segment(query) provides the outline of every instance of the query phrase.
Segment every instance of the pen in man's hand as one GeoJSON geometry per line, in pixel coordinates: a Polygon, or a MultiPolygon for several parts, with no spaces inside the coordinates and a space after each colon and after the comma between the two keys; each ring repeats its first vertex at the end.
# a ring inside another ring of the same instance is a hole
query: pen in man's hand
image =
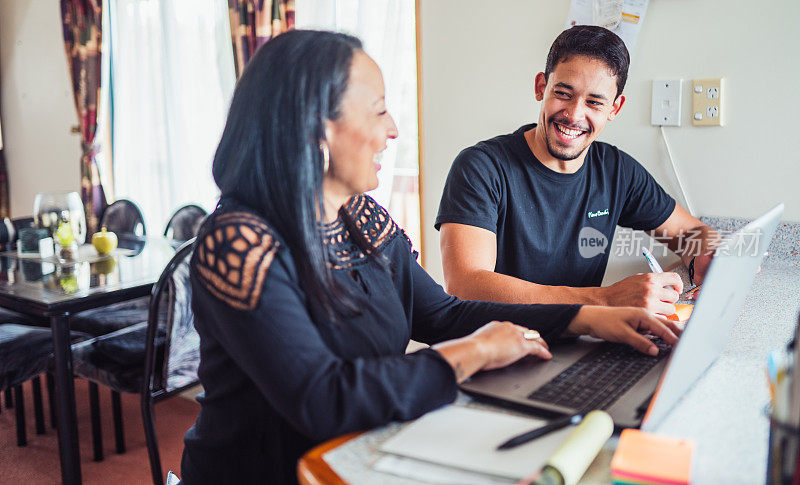
{"type": "Polygon", "coordinates": [[[642,246],[642,253],[646,260],[650,268],[653,273],[663,273],[663,270],[660,265],[650,251],[646,248],[642,246]]]}
{"type": "Polygon", "coordinates": [[[567,416],[560,418],[554,420],[545,425],[514,437],[498,446],[496,450],[503,450],[512,448],[528,442],[543,436],[549,433],[563,428],[570,425],[576,425],[580,423],[584,416],[583,414],[574,414],[576,415],[567,416]]]}
{"type": "MultiPolygon", "coordinates": [[[[663,273],[663,270],[660,265],[650,251],[646,248],[642,246],[642,253],[646,260],[652,272],[657,273],[663,273]]],[[[679,321],[679,318],[677,314],[673,314],[671,315],[664,315],[669,319],[675,321],[679,321]]]]}

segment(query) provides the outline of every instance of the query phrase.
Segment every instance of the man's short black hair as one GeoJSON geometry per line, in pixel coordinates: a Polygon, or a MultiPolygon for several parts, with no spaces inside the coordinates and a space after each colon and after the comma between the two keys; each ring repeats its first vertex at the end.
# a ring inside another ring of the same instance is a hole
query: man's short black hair
{"type": "Polygon", "coordinates": [[[564,31],[556,38],[551,47],[546,61],[545,76],[547,80],[557,65],[568,60],[574,55],[583,55],[604,62],[616,78],[617,88],[616,98],[622,93],[626,82],[630,59],[629,53],[622,39],[611,31],[603,27],[586,25],[577,25],[564,31]]]}

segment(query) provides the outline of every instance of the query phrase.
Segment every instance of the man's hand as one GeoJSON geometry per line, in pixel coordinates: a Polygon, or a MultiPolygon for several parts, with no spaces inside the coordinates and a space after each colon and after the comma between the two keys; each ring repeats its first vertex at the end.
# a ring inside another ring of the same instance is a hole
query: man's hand
{"type": "Polygon", "coordinates": [[[692,259],[695,258],[693,284],[699,284],[703,281],[714,254],[716,248],[721,240],[719,233],[693,216],[681,206],[676,204],[675,208],[669,218],[661,225],[648,233],[655,239],[664,243],[673,251],[679,255],[684,265],[688,268],[692,259]]]}
{"type": "Polygon", "coordinates": [[[703,254],[694,257],[694,264],[693,262],[694,272],[692,282],[697,285],[701,285],[704,280],[706,274],[711,264],[713,257],[713,252],[709,253],[703,254]]]}
{"type": "Polygon", "coordinates": [[[610,286],[600,289],[602,304],[609,306],[631,306],[643,308],[652,313],[667,315],[673,315],[676,310],[674,303],[678,301],[680,294],[683,290],[683,284],[680,276],[675,273],[640,273],[624,279],[610,286]]]}

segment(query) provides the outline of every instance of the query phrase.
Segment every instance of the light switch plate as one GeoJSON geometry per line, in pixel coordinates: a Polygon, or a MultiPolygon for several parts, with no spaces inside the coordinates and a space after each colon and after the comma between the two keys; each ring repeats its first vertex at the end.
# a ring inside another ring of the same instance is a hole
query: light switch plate
{"type": "Polygon", "coordinates": [[[710,79],[700,79],[692,81],[692,124],[695,126],[724,126],[724,78],[712,78],[710,79]]]}
{"type": "Polygon", "coordinates": [[[652,86],[651,124],[658,126],[680,126],[682,83],[682,79],[662,80],[654,80],[652,86]]]}

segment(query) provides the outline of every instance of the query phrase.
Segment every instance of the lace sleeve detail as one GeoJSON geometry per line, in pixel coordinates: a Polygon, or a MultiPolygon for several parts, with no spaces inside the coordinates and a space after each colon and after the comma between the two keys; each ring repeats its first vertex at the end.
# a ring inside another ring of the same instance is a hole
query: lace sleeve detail
{"type": "Polygon", "coordinates": [[[252,310],[257,307],[268,271],[280,244],[274,237],[268,225],[261,219],[247,212],[234,212],[221,215],[214,220],[213,224],[202,237],[197,246],[194,265],[200,284],[213,295],[233,308],[240,310],[252,310]]]}
{"type": "Polygon", "coordinates": [[[364,195],[353,197],[348,205],[347,209],[353,218],[357,226],[362,232],[373,247],[380,248],[394,238],[400,231],[399,227],[394,221],[386,210],[371,197],[364,195]]]}

